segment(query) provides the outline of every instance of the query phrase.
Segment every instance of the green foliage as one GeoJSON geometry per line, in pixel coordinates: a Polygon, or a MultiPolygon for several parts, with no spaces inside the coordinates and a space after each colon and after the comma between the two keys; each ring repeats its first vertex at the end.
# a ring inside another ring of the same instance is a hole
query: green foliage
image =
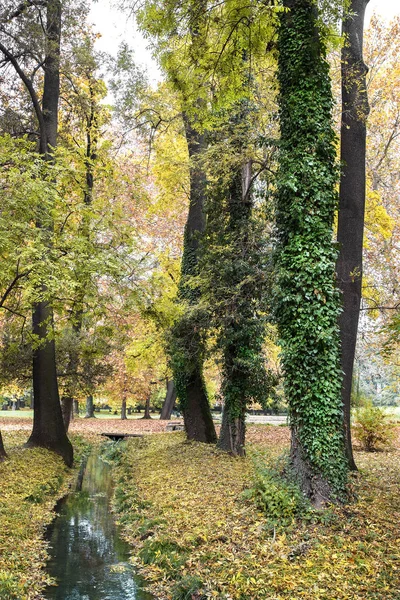
{"type": "Polygon", "coordinates": [[[139,556],[142,562],[146,565],[154,565],[162,569],[168,577],[172,577],[177,574],[188,558],[188,554],[182,546],[167,539],[164,540],[159,538],[155,542],[150,539],[145,541],[139,553],[139,556]]]}
{"type": "Polygon", "coordinates": [[[282,345],[282,363],[285,376],[285,391],[290,409],[291,423],[311,470],[325,479],[337,495],[345,493],[347,468],[344,454],[341,395],[340,346],[337,320],[340,310],[340,298],[335,283],[335,264],[337,253],[333,243],[333,221],[337,203],[337,189],[336,138],[332,125],[332,95],[325,47],[317,33],[313,3],[308,0],[298,0],[289,14],[282,17],[279,33],[279,99],[281,135],[277,181],[277,277],[275,293],[276,313],[282,345]]]}
{"type": "Polygon", "coordinates": [[[297,517],[306,511],[309,507],[299,487],[296,483],[290,476],[290,470],[288,456],[282,456],[277,460],[272,460],[269,456],[262,452],[252,451],[251,455],[254,465],[253,483],[251,488],[244,493],[244,497],[250,498],[254,500],[260,509],[264,511],[270,525],[282,527],[292,524],[297,517]]]}
{"type": "Polygon", "coordinates": [[[356,439],[361,444],[362,448],[368,452],[375,452],[379,450],[386,449],[390,447],[394,440],[395,434],[393,426],[390,422],[390,417],[384,409],[371,404],[357,408],[355,412],[354,433],[356,439]]]}
{"type": "Polygon", "coordinates": [[[197,600],[206,600],[207,596],[202,593],[202,589],[203,585],[201,579],[196,576],[188,576],[190,575],[184,577],[173,586],[171,590],[172,600],[192,600],[194,597],[197,600]]]}

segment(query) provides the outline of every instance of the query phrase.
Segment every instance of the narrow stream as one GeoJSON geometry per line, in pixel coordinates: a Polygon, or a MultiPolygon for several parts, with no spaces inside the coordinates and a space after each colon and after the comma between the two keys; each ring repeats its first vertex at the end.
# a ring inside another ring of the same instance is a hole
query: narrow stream
{"type": "Polygon", "coordinates": [[[48,573],[57,580],[58,585],[48,587],[44,597],[48,600],[149,600],[153,597],[139,588],[140,582],[129,563],[129,545],[119,537],[118,529],[109,510],[109,504],[112,493],[111,467],[93,453],[88,459],[81,481],[81,490],[73,492],[68,496],[59,508],[59,515],[55,520],[49,531],[50,546],[49,551],[51,558],[48,564],[48,573]]]}

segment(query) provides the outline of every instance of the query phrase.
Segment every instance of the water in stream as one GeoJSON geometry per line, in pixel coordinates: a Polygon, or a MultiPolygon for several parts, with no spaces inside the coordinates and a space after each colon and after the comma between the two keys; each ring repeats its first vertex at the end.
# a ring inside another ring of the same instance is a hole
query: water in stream
{"type": "Polygon", "coordinates": [[[129,564],[129,546],[120,538],[118,529],[109,511],[109,504],[112,490],[111,468],[93,453],[88,459],[82,481],[82,489],[71,493],[62,504],[59,510],[59,515],[55,520],[49,532],[50,552],[51,557],[48,567],[49,574],[56,579],[58,585],[47,588],[45,596],[46,600],[149,600],[153,597],[139,588],[140,583],[129,564]]]}

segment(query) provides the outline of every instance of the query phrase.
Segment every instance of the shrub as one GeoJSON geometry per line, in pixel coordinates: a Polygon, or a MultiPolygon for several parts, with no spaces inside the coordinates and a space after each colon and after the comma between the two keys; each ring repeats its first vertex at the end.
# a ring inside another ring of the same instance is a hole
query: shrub
{"type": "Polygon", "coordinates": [[[172,599],[175,600],[206,600],[207,596],[203,593],[202,588],[202,581],[196,576],[185,576],[173,586],[172,591],[172,599]]]}
{"type": "Polygon", "coordinates": [[[376,406],[368,405],[356,410],[355,414],[354,433],[356,438],[366,452],[375,452],[390,447],[394,437],[394,432],[393,427],[389,420],[389,416],[383,409],[376,406]]]}
{"type": "Polygon", "coordinates": [[[306,501],[295,481],[291,481],[287,458],[283,456],[274,463],[265,456],[257,452],[253,452],[252,456],[255,468],[252,488],[246,491],[244,495],[256,502],[260,509],[264,511],[270,524],[286,526],[292,523],[300,514],[306,510],[306,501]]]}

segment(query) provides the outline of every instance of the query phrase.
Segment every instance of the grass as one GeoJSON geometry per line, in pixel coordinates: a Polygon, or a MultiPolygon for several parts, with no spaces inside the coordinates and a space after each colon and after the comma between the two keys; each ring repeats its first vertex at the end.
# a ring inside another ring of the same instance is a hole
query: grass
{"type": "MultiPolygon", "coordinates": [[[[250,458],[235,459],[208,445],[185,442],[181,434],[172,434],[130,441],[120,453],[115,471],[119,481],[115,498],[115,508],[123,525],[125,536],[134,549],[135,563],[146,578],[156,598],[172,600],[212,598],[223,600],[363,600],[400,600],[400,540],[398,530],[400,511],[400,469],[399,452],[368,454],[357,452],[356,459],[361,469],[351,485],[358,500],[345,506],[332,508],[321,514],[306,514],[306,518],[273,529],[269,516],[257,508],[244,492],[255,475],[254,466],[250,458]]],[[[248,432],[254,448],[273,459],[288,443],[287,428],[249,427],[248,432]]]]}

